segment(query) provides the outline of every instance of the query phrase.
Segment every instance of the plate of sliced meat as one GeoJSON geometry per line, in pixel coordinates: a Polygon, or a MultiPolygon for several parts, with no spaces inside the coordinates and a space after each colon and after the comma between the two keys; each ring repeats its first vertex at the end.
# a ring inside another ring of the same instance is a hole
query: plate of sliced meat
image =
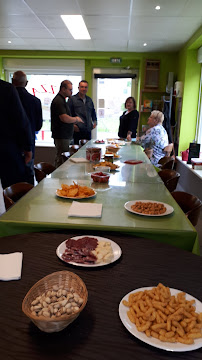
{"type": "Polygon", "coordinates": [[[63,261],[70,264],[78,266],[87,267],[95,267],[107,265],[119,259],[122,253],[121,249],[118,244],[113,241],[109,239],[97,236],[87,235],[82,236],[78,236],[67,239],[59,245],[56,251],[57,256],[63,261]]]}

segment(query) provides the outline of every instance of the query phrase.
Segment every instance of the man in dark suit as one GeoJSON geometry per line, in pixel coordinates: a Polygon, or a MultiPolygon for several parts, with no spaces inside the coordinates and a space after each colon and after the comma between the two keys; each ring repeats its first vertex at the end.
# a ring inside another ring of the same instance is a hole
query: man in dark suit
{"type": "Polygon", "coordinates": [[[29,121],[23,108],[18,94],[14,86],[0,79],[0,152],[0,177],[3,188],[7,187],[15,183],[20,182],[27,181],[26,164],[32,159],[31,142],[32,144],[31,131],[29,121]]]}
{"type": "Polygon", "coordinates": [[[27,165],[27,171],[29,179],[29,181],[27,182],[34,184],[34,166],[35,144],[35,131],[39,131],[41,129],[43,120],[42,117],[42,112],[41,101],[36,97],[30,94],[25,88],[27,84],[28,83],[26,74],[22,71],[16,71],[13,75],[12,83],[16,88],[20,97],[21,102],[25,111],[30,122],[31,129],[32,133],[32,159],[27,165]]]}

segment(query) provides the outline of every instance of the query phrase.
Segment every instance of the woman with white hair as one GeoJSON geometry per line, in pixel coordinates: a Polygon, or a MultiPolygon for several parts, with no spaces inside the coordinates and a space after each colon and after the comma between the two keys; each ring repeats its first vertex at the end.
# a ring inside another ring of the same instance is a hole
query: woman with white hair
{"type": "Polygon", "coordinates": [[[153,153],[151,158],[150,159],[151,163],[156,166],[161,158],[165,156],[165,154],[163,150],[168,144],[168,136],[166,131],[162,124],[164,120],[164,114],[160,111],[154,110],[153,112],[152,110],[150,117],[148,118],[148,122],[149,128],[146,132],[146,134],[139,138],[136,138],[136,143],[140,144],[143,148],[148,148],[153,149],[153,153]]]}

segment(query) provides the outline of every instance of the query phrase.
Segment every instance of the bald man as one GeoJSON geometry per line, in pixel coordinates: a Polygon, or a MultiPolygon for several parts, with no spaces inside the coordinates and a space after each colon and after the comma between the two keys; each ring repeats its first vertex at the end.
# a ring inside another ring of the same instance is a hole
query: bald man
{"type": "Polygon", "coordinates": [[[72,83],[68,80],[63,80],[58,93],[53,100],[51,104],[51,123],[52,137],[54,141],[56,149],[55,166],[58,167],[63,163],[63,159],[61,154],[64,152],[68,152],[70,143],[73,137],[74,128],[74,124],[83,123],[82,119],[78,116],[72,117],[66,98],[71,97],[72,93],[72,83]]]}
{"type": "Polygon", "coordinates": [[[26,113],[30,123],[32,135],[32,160],[27,164],[27,168],[28,182],[32,184],[34,184],[34,165],[35,145],[35,132],[40,130],[42,126],[43,121],[42,116],[42,112],[41,101],[36,97],[30,94],[25,88],[27,84],[28,83],[26,74],[22,71],[17,71],[13,73],[12,83],[16,88],[18,92],[22,105],[26,113]]]}

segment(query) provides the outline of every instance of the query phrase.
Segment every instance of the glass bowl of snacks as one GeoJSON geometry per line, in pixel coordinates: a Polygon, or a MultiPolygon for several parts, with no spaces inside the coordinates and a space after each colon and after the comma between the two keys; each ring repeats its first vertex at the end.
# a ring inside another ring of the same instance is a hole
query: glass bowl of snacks
{"type": "Polygon", "coordinates": [[[109,173],[104,172],[100,171],[96,172],[95,172],[91,174],[91,178],[92,178],[94,182],[104,183],[108,183],[109,181],[110,176],[109,173]]]}
{"type": "Polygon", "coordinates": [[[117,145],[110,145],[106,147],[106,150],[111,153],[117,153],[120,149],[121,148],[117,145]]]}
{"type": "Polygon", "coordinates": [[[40,280],[29,290],[24,299],[22,305],[22,310],[26,316],[30,318],[33,323],[41,330],[48,333],[59,332],[65,328],[76,319],[84,308],[87,302],[88,294],[85,284],[79,276],[69,271],[59,271],[48,275],[40,280]]]}

